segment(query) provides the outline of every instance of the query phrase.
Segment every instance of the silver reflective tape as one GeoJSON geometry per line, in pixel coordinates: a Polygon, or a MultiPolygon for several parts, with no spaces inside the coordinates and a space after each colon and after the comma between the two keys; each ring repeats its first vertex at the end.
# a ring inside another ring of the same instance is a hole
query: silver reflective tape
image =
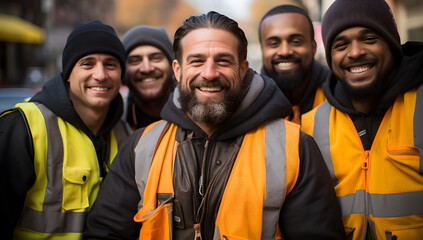
{"type": "Polygon", "coordinates": [[[417,90],[415,109],[413,121],[414,141],[414,143],[415,147],[419,149],[420,155],[420,164],[419,173],[423,175],[423,124],[422,126],[423,120],[423,85],[420,85],[420,86],[417,90]]]}
{"type": "Polygon", "coordinates": [[[267,123],[265,127],[265,146],[266,180],[266,192],[264,206],[263,210],[262,231],[261,239],[273,239],[276,233],[279,216],[279,212],[283,202],[286,184],[286,154],[285,149],[286,133],[285,124],[283,119],[279,119],[274,121],[267,123]]]}
{"type": "Polygon", "coordinates": [[[361,213],[371,214],[375,217],[379,218],[400,217],[415,215],[423,215],[423,192],[410,192],[391,194],[367,194],[364,190],[360,190],[353,194],[341,197],[338,197],[341,205],[343,217],[361,213]],[[366,202],[368,199],[368,207],[366,211],[366,202]]]}
{"type": "Polygon", "coordinates": [[[334,186],[338,185],[339,181],[336,177],[330,151],[329,125],[329,120],[332,106],[326,101],[320,105],[316,111],[314,122],[313,138],[314,138],[320,150],[330,173],[334,186]]]}
{"type": "Polygon", "coordinates": [[[55,211],[60,212],[62,207],[63,189],[63,174],[62,170],[63,168],[64,150],[62,136],[58,124],[58,118],[52,111],[42,104],[37,105],[41,111],[44,117],[46,123],[47,135],[47,164],[46,169],[47,179],[47,183],[43,205],[43,209],[47,209],[55,211]]]}
{"type": "Polygon", "coordinates": [[[154,155],[157,144],[162,132],[167,124],[167,121],[160,121],[151,129],[143,135],[138,144],[136,148],[135,157],[135,175],[137,180],[137,184],[138,190],[141,196],[141,200],[138,206],[138,210],[142,207],[143,195],[146,185],[150,168],[154,155]]]}
{"type": "Polygon", "coordinates": [[[79,233],[83,232],[87,212],[73,212],[41,211],[37,211],[33,209],[25,207],[22,213],[22,217],[20,226],[26,228],[30,229],[34,231],[45,233],[69,233],[67,232],[79,233]]]}

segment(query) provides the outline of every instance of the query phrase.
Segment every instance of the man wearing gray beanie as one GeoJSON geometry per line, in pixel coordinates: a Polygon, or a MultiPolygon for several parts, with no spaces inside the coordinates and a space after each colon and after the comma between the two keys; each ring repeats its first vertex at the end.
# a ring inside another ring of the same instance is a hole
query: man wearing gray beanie
{"type": "Polygon", "coordinates": [[[136,26],[124,34],[122,41],[127,54],[126,71],[123,83],[129,87],[129,92],[125,108],[124,120],[130,125],[133,130],[146,126],[161,119],[160,113],[170,94],[174,90],[175,81],[171,65],[173,60],[172,45],[171,41],[164,28],[160,27],[144,26],[136,26]]]}
{"type": "Polygon", "coordinates": [[[70,34],[63,51],[62,60],[63,71],[44,84],[43,88],[27,102],[17,104],[14,108],[0,114],[0,155],[2,183],[6,190],[2,196],[0,211],[1,229],[5,239],[81,239],[85,226],[87,213],[94,203],[101,183],[120,146],[129,134],[125,127],[125,123],[120,119],[123,111],[123,102],[119,92],[125,66],[126,55],[123,45],[112,27],[98,20],[86,23],[78,24],[70,34]]]}
{"type": "Polygon", "coordinates": [[[317,108],[303,116],[303,130],[314,137],[323,155],[330,172],[343,213],[343,221],[347,236],[351,239],[421,239],[423,235],[423,114],[423,42],[409,42],[401,45],[396,23],[389,6],[384,0],[337,0],[328,9],[323,18],[322,25],[322,35],[325,47],[327,62],[333,73],[329,80],[323,87],[327,100],[317,108]]]}

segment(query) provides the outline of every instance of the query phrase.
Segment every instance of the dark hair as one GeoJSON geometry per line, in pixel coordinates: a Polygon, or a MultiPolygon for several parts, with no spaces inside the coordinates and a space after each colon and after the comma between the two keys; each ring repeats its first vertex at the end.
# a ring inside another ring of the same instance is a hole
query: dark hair
{"type": "Polygon", "coordinates": [[[261,20],[259,26],[259,32],[258,30],[259,36],[259,41],[261,44],[261,30],[262,22],[267,18],[274,15],[286,13],[298,13],[303,15],[307,18],[310,25],[311,33],[311,39],[314,39],[315,34],[313,25],[309,15],[308,14],[304,9],[293,5],[280,5],[273,8],[266,13],[261,20]]]}
{"type": "Polygon", "coordinates": [[[204,28],[212,28],[224,30],[229,32],[233,34],[238,40],[238,56],[240,62],[246,59],[247,55],[247,50],[248,42],[242,29],[239,27],[237,22],[230,18],[214,11],[211,11],[206,14],[191,16],[183,22],[183,25],[179,27],[175,33],[174,37],[173,48],[175,55],[176,59],[181,62],[181,41],[187,34],[193,30],[204,28]]]}

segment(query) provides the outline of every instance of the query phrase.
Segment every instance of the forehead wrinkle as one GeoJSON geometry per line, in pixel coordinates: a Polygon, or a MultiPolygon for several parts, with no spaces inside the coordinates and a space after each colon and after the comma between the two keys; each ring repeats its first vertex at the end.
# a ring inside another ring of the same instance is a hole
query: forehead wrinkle
{"type": "Polygon", "coordinates": [[[188,56],[199,55],[197,56],[203,55],[203,57],[208,56],[212,56],[214,57],[219,56],[223,56],[220,54],[231,55],[235,58],[235,54],[238,50],[238,42],[236,38],[231,33],[224,30],[211,28],[203,28],[201,29],[193,30],[184,37],[181,41],[181,50],[182,56],[188,51],[188,55],[184,58],[188,60],[188,56]],[[226,38],[219,37],[215,37],[215,31],[227,34],[231,36],[235,41],[231,42],[226,38]],[[206,37],[211,36],[208,38],[206,37]],[[235,45],[231,44],[234,43],[235,45]]]}

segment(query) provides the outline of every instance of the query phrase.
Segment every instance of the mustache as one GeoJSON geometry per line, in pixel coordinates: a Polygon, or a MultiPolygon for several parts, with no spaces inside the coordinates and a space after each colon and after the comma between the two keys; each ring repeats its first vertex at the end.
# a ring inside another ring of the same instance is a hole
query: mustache
{"type": "Polygon", "coordinates": [[[282,56],[278,56],[274,58],[271,61],[272,64],[277,64],[281,62],[288,61],[297,62],[301,63],[301,58],[293,57],[286,57],[282,56]]]}
{"type": "Polygon", "coordinates": [[[369,64],[375,65],[377,61],[377,59],[375,58],[363,58],[359,59],[353,59],[346,62],[342,62],[340,65],[341,68],[349,68],[349,67],[362,65],[369,64]]]}
{"type": "Polygon", "coordinates": [[[201,78],[190,83],[189,85],[192,90],[196,89],[194,88],[207,87],[216,87],[229,88],[230,86],[230,84],[226,81],[224,81],[220,79],[214,79],[210,81],[205,79],[201,78]]]}

